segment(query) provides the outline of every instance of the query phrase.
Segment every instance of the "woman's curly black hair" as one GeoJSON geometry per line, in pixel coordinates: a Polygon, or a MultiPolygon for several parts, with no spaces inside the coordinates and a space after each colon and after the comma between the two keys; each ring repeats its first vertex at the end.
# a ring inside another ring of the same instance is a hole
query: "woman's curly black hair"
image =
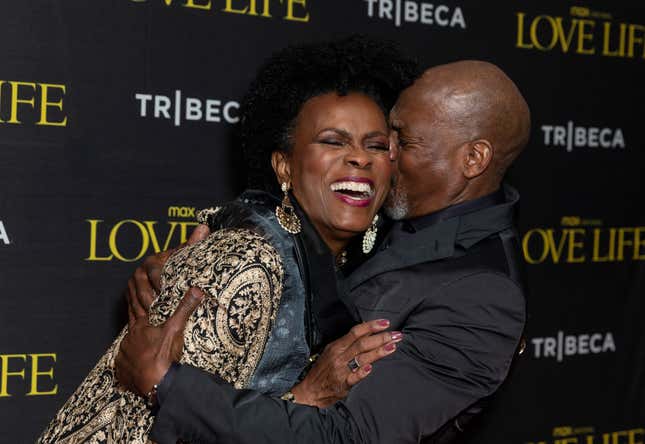
{"type": "Polygon", "coordinates": [[[404,56],[394,43],[374,40],[363,36],[352,36],[341,40],[289,47],[274,54],[262,65],[241,104],[238,134],[247,167],[248,187],[275,192],[279,189],[271,165],[271,152],[276,151],[289,151],[292,147],[291,135],[297,115],[305,102],[309,99],[325,93],[335,92],[342,96],[352,92],[361,92],[372,98],[382,109],[386,115],[395,102],[399,93],[413,82],[420,73],[416,62],[404,56]]]}

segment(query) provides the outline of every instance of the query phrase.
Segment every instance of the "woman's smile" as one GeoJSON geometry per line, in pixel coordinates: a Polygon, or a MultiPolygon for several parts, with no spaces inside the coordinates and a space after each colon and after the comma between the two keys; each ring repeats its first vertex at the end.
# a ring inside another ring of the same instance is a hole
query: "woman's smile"
{"type": "Polygon", "coordinates": [[[364,177],[355,177],[351,176],[342,178],[331,184],[330,188],[337,198],[348,205],[360,207],[366,207],[370,205],[375,194],[374,183],[371,179],[364,177]]]}

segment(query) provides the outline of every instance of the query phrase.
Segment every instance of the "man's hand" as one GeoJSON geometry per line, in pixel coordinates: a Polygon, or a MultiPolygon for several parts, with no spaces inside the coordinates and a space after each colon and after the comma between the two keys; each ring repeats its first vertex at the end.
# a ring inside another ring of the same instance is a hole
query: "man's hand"
{"type": "Polygon", "coordinates": [[[120,384],[126,388],[140,395],[144,396],[151,391],[153,386],[161,381],[172,363],[180,360],[183,347],[183,335],[186,324],[191,315],[204,298],[204,294],[200,289],[192,287],[186,292],[172,316],[162,325],[155,327],[150,325],[146,317],[140,317],[129,326],[129,331],[120,344],[120,349],[115,361],[116,376],[120,384]]]}
{"type": "Polygon", "coordinates": [[[128,281],[126,290],[124,291],[128,304],[128,308],[129,326],[131,327],[139,318],[143,318],[147,320],[148,310],[153,301],[160,290],[160,278],[163,267],[170,256],[176,251],[206,238],[210,233],[209,226],[201,224],[195,227],[188,241],[178,247],[147,257],[144,261],[135,271],[128,281]]]}
{"type": "Polygon", "coordinates": [[[296,385],[292,390],[295,397],[295,402],[325,408],[346,397],[350,388],[369,375],[372,369],[372,363],[396,351],[396,343],[402,341],[403,335],[399,332],[383,332],[389,325],[389,321],[382,319],[355,325],[349,333],[328,345],[309,372],[303,381],[296,385]],[[358,367],[354,370],[350,370],[349,362],[355,359],[358,367]]]}

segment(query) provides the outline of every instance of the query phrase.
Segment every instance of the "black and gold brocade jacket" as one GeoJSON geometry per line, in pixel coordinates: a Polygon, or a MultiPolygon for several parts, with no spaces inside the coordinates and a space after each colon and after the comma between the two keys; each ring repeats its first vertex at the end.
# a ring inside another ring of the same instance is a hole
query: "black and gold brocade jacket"
{"type": "MultiPolygon", "coordinates": [[[[181,364],[194,366],[218,375],[237,388],[250,388],[272,395],[281,395],[293,387],[307,366],[310,356],[323,344],[346,331],[353,321],[338,296],[335,281],[334,262],[330,252],[292,198],[303,227],[300,235],[290,235],[279,226],[274,211],[280,201],[265,192],[247,191],[235,200],[219,208],[204,210],[200,213],[200,222],[209,224],[212,233],[207,239],[179,250],[170,257],[162,272],[161,292],[150,309],[150,321],[154,326],[163,323],[174,311],[181,298],[190,286],[199,286],[208,296],[189,319],[184,335],[185,344],[181,364]]],[[[64,405],[40,437],[37,443],[146,443],[154,417],[141,398],[120,388],[114,373],[114,362],[120,342],[127,332],[126,327],[90,373],[64,405]]]]}

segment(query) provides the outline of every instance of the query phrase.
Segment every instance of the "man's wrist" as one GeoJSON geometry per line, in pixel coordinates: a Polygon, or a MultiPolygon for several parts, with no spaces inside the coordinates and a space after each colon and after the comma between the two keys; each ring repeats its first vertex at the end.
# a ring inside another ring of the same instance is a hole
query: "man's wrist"
{"type": "Polygon", "coordinates": [[[156,400],[156,407],[161,407],[169,392],[177,372],[181,366],[179,363],[173,362],[170,366],[165,374],[159,383],[155,385],[156,390],[153,389],[156,400]]]}

